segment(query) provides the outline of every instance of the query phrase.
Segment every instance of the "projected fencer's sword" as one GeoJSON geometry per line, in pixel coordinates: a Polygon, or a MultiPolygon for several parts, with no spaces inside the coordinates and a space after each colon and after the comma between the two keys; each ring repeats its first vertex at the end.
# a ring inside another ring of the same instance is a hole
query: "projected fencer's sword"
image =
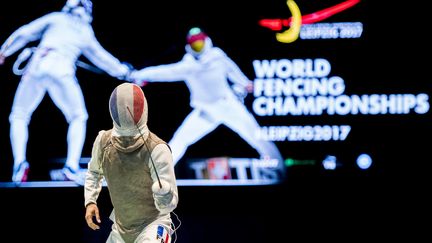
{"type": "MultiPolygon", "coordinates": [[[[28,47],[23,50],[18,56],[16,60],[13,65],[13,72],[14,74],[19,76],[23,74],[25,70],[26,66],[22,67],[21,68],[22,63],[28,60],[35,51],[38,48],[34,47],[28,47]]],[[[91,65],[77,59],[76,64],[76,65],[82,68],[97,74],[105,74],[106,72],[99,68],[95,66],[91,65]]]]}

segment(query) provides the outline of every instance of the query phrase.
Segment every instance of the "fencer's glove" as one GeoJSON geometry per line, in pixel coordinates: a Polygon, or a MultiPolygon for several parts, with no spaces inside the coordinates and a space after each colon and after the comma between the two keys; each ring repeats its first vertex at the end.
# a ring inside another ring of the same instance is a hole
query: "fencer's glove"
{"type": "Polygon", "coordinates": [[[234,93],[241,102],[244,103],[244,100],[248,93],[254,92],[253,91],[253,82],[249,80],[245,86],[238,84],[237,83],[232,85],[231,87],[234,93]]]}
{"type": "Polygon", "coordinates": [[[133,65],[127,62],[123,62],[120,64],[124,64],[122,65],[126,66],[127,70],[125,74],[121,76],[117,77],[118,79],[123,80],[130,82],[132,82],[128,79],[130,79],[130,76],[134,69],[133,65]]]}
{"type": "Polygon", "coordinates": [[[123,65],[127,66],[127,67],[129,70],[130,71],[134,70],[134,68],[132,64],[127,62],[122,62],[123,65]]]}
{"type": "Polygon", "coordinates": [[[133,82],[134,84],[134,79],[132,78],[132,74],[137,70],[131,69],[133,70],[129,70],[126,74],[124,78],[124,80],[128,82],[133,82]]]}
{"type": "Polygon", "coordinates": [[[162,180],[160,181],[162,186],[161,188],[158,182],[154,182],[151,189],[154,194],[158,196],[164,196],[168,194],[171,190],[171,186],[170,185],[167,181],[162,180]]]}
{"type": "Polygon", "coordinates": [[[135,74],[139,71],[135,70],[132,70],[129,74],[127,80],[128,82],[132,82],[136,84],[141,87],[145,86],[146,84],[147,86],[148,81],[144,80],[140,78],[141,79],[136,78],[137,75],[135,74]]]}
{"type": "Polygon", "coordinates": [[[172,193],[170,184],[167,181],[161,180],[161,184],[162,186],[161,188],[158,182],[154,182],[151,189],[152,189],[154,200],[155,207],[162,213],[167,213],[171,211],[172,209],[170,205],[173,199],[173,193],[172,193]]]}
{"type": "Polygon", "coordinates": [[[238,84],[233,84],[232,87],[232,89],[234,93],[241,102],[243,103],[245,98],[246,97],[248,93],[245,87],[242,86],[238,84]]]}

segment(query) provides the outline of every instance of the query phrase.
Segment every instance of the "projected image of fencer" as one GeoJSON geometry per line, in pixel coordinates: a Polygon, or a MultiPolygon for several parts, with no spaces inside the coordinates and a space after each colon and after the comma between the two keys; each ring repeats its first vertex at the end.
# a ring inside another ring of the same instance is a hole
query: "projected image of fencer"
{"type": "Polygon", "coordinates": [[[223,124],[235,132],[259,153],[261,159],[272,159],[277,160],[277,166],[268,170],[267,177],[273,177],[284,176],[284,166],[282,157],[277,147],[274,143],[257,138],[254,133],[261,127],[243,103],[243,99],[248,93],[253,91],[253,82],[248,79],[234,62],[219,47],[214,47],[209,36],[198,28],[191,28],[187,35],[186,53],[180,61],[176,63],[154,66],[131,72],[129,79],[142,86],[145,82],[165,82],[184,81],[190,91],[190,104],[193,110],[185,119],[168,143],[172,149],[174,163],[178,162],[186,152],[187,148],[223,124]]]}
{"type": "Polygon", "coordinates": [[[22,71],[22,77],[16,92],[10,116],[10,136],[14,161],[12,181],[17,182],[26,181],[29,167],[26,156],[26,150],[28,138],[28,127],[32,114],[41,102],[47,92],[53,102],[63,113],[69,125],[67,133],[67,157],[63,169],[52,171],[51,176],[53,180],[74,180],[79,169],[79,164],[86,133],[86,122],[88,117],[81,88],[75,76],[77,58],[82,54],[98,67],[114,77],[121,79],[129,72],[129,67],[123,64],[104,49],[96,39],[91,25],[92,17],[92,2],[88,0],[68,0],[61,11],[47,14],[19,28],[5,41],[0,50],[0,65],[4,63],[5,59],[31,42],[39,40],[39,45],[30,49],[26,48],[24,52],[20,54],[17,61],[23,63],[27,61],[27,65],[22,71]]]}

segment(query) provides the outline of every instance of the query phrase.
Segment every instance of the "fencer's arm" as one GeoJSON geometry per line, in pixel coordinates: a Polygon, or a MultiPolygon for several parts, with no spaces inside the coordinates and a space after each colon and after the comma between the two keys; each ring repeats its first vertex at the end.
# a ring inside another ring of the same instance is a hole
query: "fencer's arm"
{"type": "Polygon", "coordinates": [[[96,202],[102,188],[103,174],[101,167],[102,152],[100,146],[101,134],[100,132],[98,136],[97,136],[93,145],[92,154],[90,161],[88,165],[88,169],[86,174],[84,196],[85,208],[88,204],[92,203],[96,204],[96,202]]]}
{"type": "Polygon", "coordinates": [[[51,13],[41,17],[19,28],[12,33],[2,45],[0,51],[1,55],[7,57],[13,54],[18,50],[25,46],[28,43],[40,39],[44,31],[55,18],[55,14],[51,13]]]}
{"type": "Polygon", "coordinates": [[[88,59],[95,65],[107,73],[112,76],[120,79],[127,76],[130,71],[129,67],[127,65],[123,64],[115,57],[103,48],[96,38],[93,33],[88,42],[87,47],[83,49],[84,56],[88,59]]]}
{"type": "Polygon", "coordinates": [[[158,179],[153,166],[149,160],[149,166],[153,183],[152,189],[156,207],[162,214],[166,214],[171,212],[177,207],[178,199],[178,193],[175,174],[174,171],[174,166],[171,152],[169,148],[166,144],[158,144],[153,150],[151,156],[156,167],[157,172],[164,189],[160,189],[159,186],[158,179]],[[164,191],[161,193],[154,193],[159,190],[164,191]]]}
{"type": "Polygon", "coordinates": [[[224,64],[226,65],[228,77],[232,82],[239,85],[243,87],[247,87],[247,86],[251,85],[251,81],[248,78],[241,70],[237,64],[230,58],[228,56],[224,55],[224,64]]]}
{"type": "Polygon", "coordinates": [[[182,81],[186,79],[188,72],[190,72],[190,66],[186,62],[180,61],[180,62],[169,64],[164,64],[156,66],[152,66],[148,67],[138,70],[133,71],[130,75],[131,80],[141,81],[158,82],[171,82],[182,81]]]}

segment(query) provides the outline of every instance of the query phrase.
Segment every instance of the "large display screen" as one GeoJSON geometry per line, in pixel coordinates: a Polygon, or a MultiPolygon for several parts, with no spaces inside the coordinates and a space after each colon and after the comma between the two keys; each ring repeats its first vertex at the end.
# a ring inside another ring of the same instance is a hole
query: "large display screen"
{"type": "MultiPolygon", "coordinates": [[[[393,57],[397,47],[390,51],[385,20],[373,1],[355,0],[328,0],[316,1],[294,0],[263,1],[221,1],[205,3],[198,1],[180,1],[168,3],[126,1],[118,2],[93,1],[93,27],[95,36],[103,48],[121,61],[129,63],[136,69],[180,62],[186,53],[186,36],[191,28],[198,27],[210,38],[213,46],[221,49],[232,62],[254,85],[248,94],[228,76],[226,82],[235,92],[228,94],[240,100],[233,104],[219,100],[197,105],[190,100],[195,96],[211,97],[221,91],[211,85],[195,91],[185,79],[148,81],[142,87],[148,101],[148,128],[167,142],[178,155],[175,168],[179,185],[257,185],[289,182],[290,178],[302,178],[309,180],[319,176],[354,177],[361,175],[379,176],[401,168],[415,168],[427,150],[426,145],[417,142],[417,137],[430,131],[430,84],[404,69],[403,60],[397,61],[393,57]],[[276,150],[281,154],[280,160],[271,155],[276,150]]],[[[29,181],[51,181],[50,171],[63,167],[68,150],[67,119],[50,98],[51,93],[47,92],[29,119],[26,158],[30,165],[29,181]]],[[[88,114],[80,166],[85,170],[98,131],[112,129],[112,122],[108,107],[108,100],[113,89],[124,80],[110,76],[83,54],[78,58],[76,77],[81,88],[88,114]]],[[[21,48],[5,59],[4,65],[0,66],[0,147],[0,167],[1,181],[10,182],[14,157],[12,153],[10,116],[16,91],[22,76],[13,74],[18,69],[14,61],[20,58],[21,48]]],[[[0,43],[6,42],[11,34],[20,27],[50,12],[63,10],[64,2],[53,1],[13,1],[0,17],[0,43]]],[[[202,69],[191,69],[185,76],[199,77],[193,82],[204,82],[219,74],[217,70],[223,61],[217,59],[204,64],[210,66],[202,69]]],[[[25,47],[36,47],[41,40],[35,36],[25,47]]]]}

